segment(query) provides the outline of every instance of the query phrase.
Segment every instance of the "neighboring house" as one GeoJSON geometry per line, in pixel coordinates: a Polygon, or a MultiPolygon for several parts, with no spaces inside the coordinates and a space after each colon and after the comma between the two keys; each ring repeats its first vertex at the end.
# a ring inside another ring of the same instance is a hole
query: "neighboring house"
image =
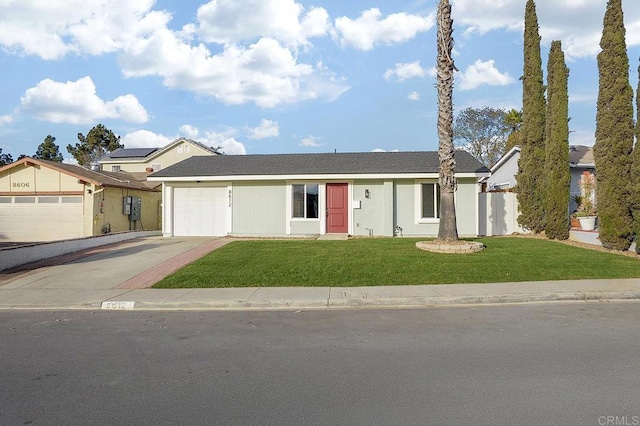
{"type": "Polygon", "coordinates": [[[491,167],[491,175],[488,177],[481,180],[481,183],[486,183],[486,190],[490,192],[493,191],[508,191],[513,189],[516,184],[516,176],[518,172],[518,162],[521,150],[519,146],[515,146],[499,159],[499,161],[491,167]]]}
{"type": "MultiPolygon", "coordinates": [[[[521,151],[518,145],[506,153],[491,169],[491,175],[480,180],[484,191],[487,195],[481,197],[483,216],[481,234],[486,235],[501,235],[524,231],[517,223],[518,209],[517,201],[513,190],[516,185],[516,176],[518,172],[518,163],[521,151]],[[504,195],[497,195],[504,192],[504,195]]],[[[569,165],[571,174],[570,197],[582,194],[580,186],[582,172],[587,171],[595,174],[595,166],[592,147],[572,144],[569,148],[569,165]]],[[[575,211],[577,206],[574,200],[570,198],[569,212],[575,211]]]]}
{"type": "MultiPolygon", "coordinates": [[[[163,182],[163,235],[168,236],[309,236],[325,234],[346,234],[364,236],[437,236],[439,225],[439,161],[437,152],[372,152],[366,153],[287,154],[277,155],[226,155],[191,158],[148,176],[148,181],[163,182]]],[[[456,200],[458,233],[462,236],[477,236],[479,232],[479,178],[488,175],[489,170],[465,151],[456,151],[456,174],[458,185],[456,200]]]]}
{"type": "Polygon", "coordinates": [[[157,184],[144,181],[147,175],[93,171],[79,166],[35,159],[27,157],[0,168],[0,242],[34,242],[59,240],[92,236],[135,229],[156,230],[160,228],[160,213],[161,193],[157,184]],[[124,201],[132,201],[129,214],[124,214],[124,201]]]}
{"type": "Polygon", "coordinates": [[[208,147],[201,143],[185,138],[179,138],[162,148],[122,148],[114,151],[99,160],[99,164],[103,170],[115,172],[125,171],[128,172],[148,172],[157,171],[184,160],[192,156],[215,155],[219,155],[216,149],[208,147]]]}
{"type": "MultiPolygon", "coordinates": [[[[571,181],[570,188],[570,212],[574,212],[578,207],[574,200],[572,199],[574,195],[583,195],[580,187],[583,172],[587,171],[595,175],[595,162],[593,153],[593,149],[594,148],[580,145],[572,145],[569,152],[570,158],[571,181]]],[[[594,193],[591,197],[595,197],[594,193]]]]}

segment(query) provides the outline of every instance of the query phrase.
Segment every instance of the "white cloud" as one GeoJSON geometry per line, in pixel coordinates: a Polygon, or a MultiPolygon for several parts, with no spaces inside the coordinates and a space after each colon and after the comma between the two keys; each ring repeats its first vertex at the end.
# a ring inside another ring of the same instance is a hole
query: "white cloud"
{"type": "Polygon", "coordinates": [[[134,95],[130,94],[118,97],[111,101],[105,101],[99,98],[96,93],[96,88],[91,78],[87,76],[76,81],[58,82],[48,79],[40,81],[35,87],[29,88],[21,98],[21,110],[40,120],[55,123],[90,124],[106,118],[117,119],[135,123],[145,123],[148,119],[148,113],[134,95]]]}
{"type": "Polygon", "coordinates": [[[376,8],[372,8],[363,12],[355,21],[347,17],[340,17],[335,20],[335,26],[338,36],[343,47],[350,46],[363,51],[372,50],[375,45],[384,44],[389,45],[405,42],[415,37],[418,33],[427,31],[435,25],[435,15],[423,16],[400,13],[391,14],[384,18],[380,10],[376,8]]]}
{"type": "Polygon", "coordinates": [[[308,136],[301,139],[300,146],[305,147],[319,147],[323,145],[319,143],[320,138],[318,137],[312,136],[308,136]]]}
{"type": "Polygon", "coordinates": [[[413,101],[419,101],[420,99],[420,94],[416,91],[414,91],[409,94],[407,99],[413,101]]]}
{"type": "Polygon", "coordinates": [[[483,85],[496,86],[504,86],[515,82],[515,79],[507,73],[501,73],[495,66],[495,60],[489,60],[484,62],[478,59],[474,64],[468,67],[464,72],[460,72],[458,76],[461,80],[460,87],[461,90],[471,90],[479,87],[483,85]]]}
{"type": "Polygon", "coordinates": [[[0,1],[0,14],[2,21],[0,28],[0,45],[11,51],[16,51],[50,60],[61,58],[69,53],[98,55],[118,51],[133,38],[145,32],[166,24],[171,17],[166,12],[150,11],[156,1],[150,0],[99,0],[95,1],[73,0],[63,1],[0,1]]]}
{"type": "Polygon", "coordinates": [[[172,142],[175,138],[169,137],[146,130],[140,130],[127,134],[120,140],[127,148],[150,148],[163,147],[172,142]]]}
{"type": "Polygon", "coordinates": [[[372,152],[388,152],[384,149],[378,148],[376,148],[371,151],[372,152]]]}
{"type": "MultiPolygon", "coordinates": [[[[603,0],[566,0],[562,1],[536,2],[536,9],[543,45],[550,45],[552,40],[561,40],[568,60],[581,57],[594,56],[600,51],[599,43],[602,30],[602,23],[607,3],[603,0]]],[[[475,33],[484,34],[491,31],[502,29],[522,33],[524,24],[525,2],[521,0],[452,0],[455,23],[466,28],[464,34],[473,37],[475,33]]],[[[640,45],[640,1],[625,1],[623,7],[625,16],[626,40],[628,46],[640,45]]]]}
{"type": "Polygon", "coordinates": [[[217,147],[221,147],[221,152],[228,155],[246,155],[246,149],[244,145],[233,137],[225,133],[209,132],[205,132],[205,137],[197,140],[208,146],[217,147]]]}
{"type": "Polygon", "coordinates": [[[390,80],[395,77],[399,81],[404,81],[408,79],[415,78],[421,78],[428,75],[429,71],[421,66],[419,61],[415,61],[411,63],[397,63],[395,69],[389,69],[385,72],[384,77],[386,80],[390,80]]]}
{"type": "Polygon", "coordinates": [[[179,131],[180,129],[181,135],[182,134],[187,138],[194,140],[199,136],[199,129],[187,124],[180,126],[179,131]]]}
{"type": "Polygon", "coordinates": [[[326,35],[329,29],[329,16],[325,8],[311,8],[306,14],[303,6],[293,0],[214,0],[199,7],[197,13],[199,25],[197,32],[204,41],[222,44],[235,43],[243,41],[254,41],[263,37],[274,38],[289,46],[307,45],[309,37],[317,37],[326,35]]]}
{"type": "Polygon", "coordinates": [[[261,139],[279,136],[279,126],[277,122],[270,120],[262,119],[259,126],[252,128],[246,127],[246,133],[250,139],[261,139]]]}
{"type": "Polygon", "coordinates": [[[0,116],[0,125],[8,124],[13,122],[14,120],[14,119],[13,115],[11,115],[7,114],[9,115],[4,115],[0,116]]]}
{"type": "Polygon", "coordinates": [[[294,0],[213,0],[198,9],[196,22],[186,24],[178,32],[168,28],[173,16],[168,12],[153,10],[156,0],[69,0],[60,2],[16,1],[0,1],[0,47],[11,53],[35,55],[45,59],[60,59],[69,54],[88,55],[117,54],[124,77],[161,76],[165,86],[189,91],[199,96],[215,99],[226,104],[252,103],[267,108],[312,100],[333,100],[349,89],[342,79],[326,68],[319,69],[298,60],[299,49],[311,47],[310,38],[326,37],[331,26],[327,10],[318,7],[307,10],[294,0]]]}
{"type": "Polygon", "coordinates": [[[284,47],[275,39],[262,38],[255,43],[247,47],[229,44],[224,46],[222,52],[213,56],[205,45],[192,46],[185,43],[169,30],[163,30],[146,39],[141,39],[127,49],[121,60],[124,75],[130,77],[139,77],[153,75],[162,76],[166,87],[185,89],[201,95],[214,98],[223,103],[234,105],[249,103],[254,103],[260,107],[269,108],[285,103],[291,104],[309,100],[323,99],[332,100],[349,88],[332,76],[315,70],[311,65],[300,63],[288,48],[284,47]]]}

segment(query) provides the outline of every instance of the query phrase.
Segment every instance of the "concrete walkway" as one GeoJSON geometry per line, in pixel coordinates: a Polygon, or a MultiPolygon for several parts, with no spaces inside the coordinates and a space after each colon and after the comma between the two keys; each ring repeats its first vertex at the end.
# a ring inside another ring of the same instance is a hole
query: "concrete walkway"
{"type": "Polygon", "coordinates": [[[305,287],[190,289],[152,289],[148,287],[188,263],[231,241],[227,238],[177,238],[147,237],[87,250],[0,272],[0,309],[145,309],[149,310],[226,309],[284,309],[288,310],[381,307],[419,307],[457,305],[562,301],[640,300],[640,279],[557,281],[480,284],[386,286],[372,287],[305,287]]]}

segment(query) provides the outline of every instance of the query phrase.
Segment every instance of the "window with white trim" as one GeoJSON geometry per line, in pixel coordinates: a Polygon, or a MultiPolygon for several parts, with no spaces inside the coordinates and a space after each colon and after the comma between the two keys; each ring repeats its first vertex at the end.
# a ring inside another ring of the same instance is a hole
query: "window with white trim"
{"type": "Polygon", "coordinates": [[[421,183],[420,193],[421,197],[420,203],[420,219],[439,219],[440,186],[436,183],[421,183]]]}
{"type": "Polygon", "coordinates": [[[115,172],[120,172],[121,170],[121,166],[119,165],[112,165],[112,170],[110,171],[115,172]]]}
{"type": "Polygon", "coordinates": [[[294,184],[292,187],[292,209],[293,207],[292,216],[294,218],[300,218],[315,219],[319,218],[319,184],[294,184]]]}

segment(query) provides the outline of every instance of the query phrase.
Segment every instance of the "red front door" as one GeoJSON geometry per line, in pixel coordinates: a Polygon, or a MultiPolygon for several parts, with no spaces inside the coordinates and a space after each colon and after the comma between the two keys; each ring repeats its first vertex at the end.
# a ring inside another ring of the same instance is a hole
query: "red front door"
{"type": "Polygon", "coordinates": [[[326,233],[348,233],[348,185],[345,183],[340,183],[336,184],[326,184],[327,196],[327,228],[326,233]]]}

